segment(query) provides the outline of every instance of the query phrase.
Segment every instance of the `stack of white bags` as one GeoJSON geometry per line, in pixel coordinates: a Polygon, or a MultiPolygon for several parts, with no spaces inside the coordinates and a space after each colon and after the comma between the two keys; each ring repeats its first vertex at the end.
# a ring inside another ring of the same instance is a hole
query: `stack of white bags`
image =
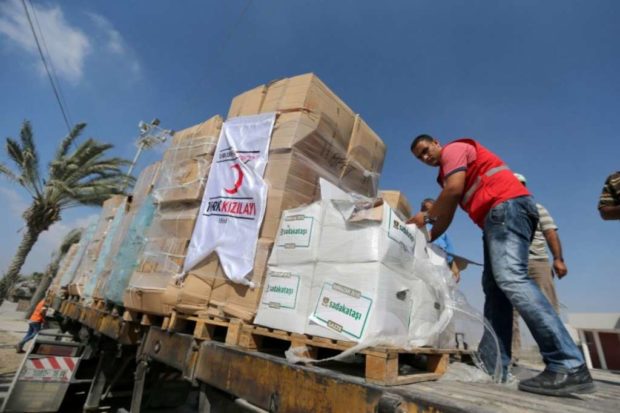
{"type": "Polygon", "coordinates": [[[447,331],[452,317],[451,296],[454,285],[443,255],[427,243],[425,234],[413,225],[407,225],[388,204],[357,200],[322,181],[322,200],[307,206],[283,212],[278,235],[269,262],[269,269],[255,323],[264,326],[294,332],[373,345],[394,345],[402,347],[425,346],[440,346],[440,337],[447,331]]]}

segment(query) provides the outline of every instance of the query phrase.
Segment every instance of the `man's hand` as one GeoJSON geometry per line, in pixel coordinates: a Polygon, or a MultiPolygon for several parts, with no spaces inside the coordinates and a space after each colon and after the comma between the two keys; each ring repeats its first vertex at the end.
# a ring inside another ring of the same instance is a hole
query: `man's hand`
{"type": "Polygon", "coordinates": [[[555,273],[558,277],[560,279],[564,277],[568,272],[568,271],[567,267],[562,259],[554,259],[553,264],[553,268],[555,273]]]}
{"type": "Polygon", "coordinates": [[[409,224],[414,224],[418,227],[420,228],[424,226],[425,224],[424,219],[425,215],[423,212],[419,212],[414,216],[408,219],[406,223],[409,224]]]}

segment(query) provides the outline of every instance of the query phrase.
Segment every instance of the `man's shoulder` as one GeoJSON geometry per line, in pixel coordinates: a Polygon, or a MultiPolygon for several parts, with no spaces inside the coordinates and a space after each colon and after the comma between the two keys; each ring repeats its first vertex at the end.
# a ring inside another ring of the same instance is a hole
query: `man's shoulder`
{"type": "Polygon", "coordinates": [[[549,214],[548,210],[541,204],[537,202],[536,203],[536,207],[538,211],[539,215],[544,214],[549,214]]]}

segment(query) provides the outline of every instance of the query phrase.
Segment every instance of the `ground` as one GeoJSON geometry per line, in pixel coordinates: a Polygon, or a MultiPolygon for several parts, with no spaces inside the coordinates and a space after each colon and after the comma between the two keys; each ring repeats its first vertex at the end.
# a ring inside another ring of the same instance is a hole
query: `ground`
{"type": "Polygon", "coordinates": [[[15,346],[25,334],[28,327],[27,320],[24,319],[24,312],[17,312],[16,309],[17,304],[9,302],[5,300],[0,309],[0,375],[11,374],[18,370],[24,354],[16,354],[15,346]]]}

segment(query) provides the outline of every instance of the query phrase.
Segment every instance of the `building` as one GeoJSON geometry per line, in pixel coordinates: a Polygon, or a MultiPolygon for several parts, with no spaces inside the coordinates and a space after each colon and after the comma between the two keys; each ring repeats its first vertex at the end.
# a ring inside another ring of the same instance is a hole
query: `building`
{"type": "Polygon", "coordinates": [[[594,368],[620,371],[620,313],[574,313],[568,315],[569,325],[576,329],[578,332],[584,354],[589,368],[594,368]]]}

